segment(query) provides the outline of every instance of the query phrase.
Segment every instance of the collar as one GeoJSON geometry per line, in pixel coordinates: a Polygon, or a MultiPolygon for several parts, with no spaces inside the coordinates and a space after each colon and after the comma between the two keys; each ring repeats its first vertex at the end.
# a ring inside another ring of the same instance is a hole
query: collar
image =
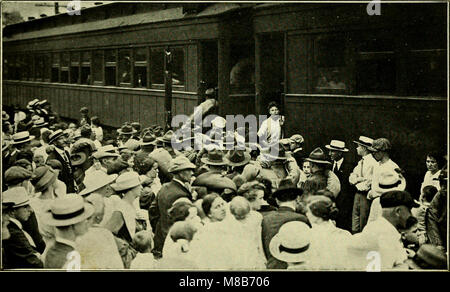
{"type": "Polygon", "coordinates": [[[295,212],[295,208],[293,206],[281,204],[278,209],[278,211],[285,211],[287,210],[295,212]]]}
{"type": "Polygon", "coordinates": [[[65,239],[60,237],[56,237],[55,240],[57,242],[73,247],[75,250],[76,248],[76,244],[75,242],[68,239],[65,239]]]}
{"type": "Polygon", "coordinates": [[[188,190],[190,193],[190,189],[191,185],[187,183],[185,183],[178,179],[174,178],[173,177],[173,181],[174,181],[178,183],[188,190]]]}
{"type": "Polygon", "coordinates": [[[63,148],[62,150],[59,148],[55,146],[56,147],[54,147],[57,152],[62,156],[66,155],[65,154],[65,150],[63,148]]]}
{"type": "Polygon", "coordinates": [[[342,164],[344,160],[343,156],[340,160],[334,162],[337,164],[338,170],[342,164]]]}
{"type": "Polygon", "coordinates": [[[13,224],[17,225],[22,231],[23,229],[22,225],[20,221],[12,217],[9,217],[9,221],[15,223],[13,224]]]}

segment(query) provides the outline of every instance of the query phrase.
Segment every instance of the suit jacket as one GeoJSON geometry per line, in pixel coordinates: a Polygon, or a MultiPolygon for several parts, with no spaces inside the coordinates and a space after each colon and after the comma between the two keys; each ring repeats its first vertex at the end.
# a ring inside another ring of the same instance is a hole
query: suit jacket
{"type": "Polygon", "coordinates": [[[182,186],[179,182],[172,180],[171,182],[163,184],[157,196],[157,199],[153,201],[150,207],[150,213],[151,219],[154,223],[157,219],[155,235],[154,238],[155,251],[162,251],[165,239],[168,233],[171,223],[169,219],[168,212],[174,202],[178,199],[184,197],[192,199],[192,194],[186,187],[182,186]]]}
{"type": "Polygon", "coordinates": [[[73,247],[66,244],[55,241],[54,245],[49,248],[46,255],[45,260],[44,268],[55,269],[59,269],[63,268],[67,261],[68,261],[67,256],[68,253],[74,250],[74,248],[73,247]]]}
{"type": "Polygon", "coordinates": [[[334,172],[339,179],[341,186],[340,192],[336,198],[336,205],[339,210],[338,216],[336,219],[336,227],[350,231],[351,231],[352,219],[352,212],[354,200],[354,195],[356,191],[354,187],[350,185],[349,181],[349,177],[353,170],[353,166],[344,158],[344,160],[339,169],[335,169],[334,172]]]}
{"type": "Polygon", "coordinates": [[[66,184],[67,189],[67,193],[76,193],[75,186],[75,184],[73,172],[69,154],[66,152],[70,162],[66,162],[64,158],[55,150],[48,155],[47,162],[51,159],[55,159],[59,161],[62,165],[62,169],[59,174],[58,179],[62,181],[66,184]]]}
{"type": "Polygon", "coordinates": [[[31,236],[33,240],[36,245],[36,250],[40,253],[42,254],[44,252],[46,245],[40,232],[35,212],[32,212],[28,220],[27,221],[22,223],[23,230],[24,230],[31,236]]]}
{"type": "Polygon", "coordinates": [[[269,212],[263,215],[262,228],[262,235],[263,247],[265,255],[267,259],[267,269],[287,269],[287,263],[280,261],[272,256],[269,249],[269,245],[271,240],[278,232],[281,226],[285,223],[293,221],[301,221],[309,225],[310,224],[306,216],[295,212],[292,208],[282,206],[278,208],[278,210],[269,212]]]}
{"type": "Polygon", "coordinates": [[[37,251],[29,242],[25,235],[23,230],[13,222],[11,221],[8,227],[10,234],[10,238],[2,241],[4,250],[5,257],[3,261],[3,267],[8,269],[27,268],[35,269],[38,268],[43,268],[43,263],[37,255],[37,251]]]}

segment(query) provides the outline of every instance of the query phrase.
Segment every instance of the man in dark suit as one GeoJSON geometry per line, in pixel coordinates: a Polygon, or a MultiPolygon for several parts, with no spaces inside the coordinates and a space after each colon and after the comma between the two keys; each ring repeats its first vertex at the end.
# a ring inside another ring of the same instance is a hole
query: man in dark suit
{"type": "Polygon", "coordinates": [[[264,215],[262,223],[262,237],[264,253],[267,259],[267,269],[286,269],[288,264],[273,257],[269,249],[269,245],[271,240],[278,232],[280,228],[284,223],[292,221],[301,221],[309,225],[308,219],[303,215],[295,212],[297,206],[296,199],[302,195],[302,190],[298,188],[292,183],[290,179],[284,179],[280,181],[280,187],[272,195],[278,205],[278,210],[268,212],[264,215]]]}
{"type": "Polygon", "coordinates": [[[74,176],[73,174],[72,165],[70,160],[70,156],[68,152],[65,148],[68,145],[66,140],[67,136],[60,128],[49,136],[49,144],[53,146],[53,151],[50,152],[47,159],[47,162],[52,159],[58,160],[62,166],[62,170],[60,171],[58,179],[62,181],[66,184],[67,189],[67,193],[76,193],[74,176]]]}
{"type": "Polygon", "coordinates": [[[155,231],[153,252],[156,257],[160,257],[162,254],[163,245],[169,229],[172,224],[168,214],[168,210],[177,199],[185,197],[193,201],[193,192],[191,186],[191,178],[194,172],[196,166],[189,161],[186,157],[181,155],[172,160],[168,171],[174,176],[170,182],[164,184],[157,195],[157,199],[152,202],[149,210],[150,222],[155,231]]]}
{"type": "Polygon", "coordinates": [[[341,186],[340,192],[336,198],[335,202],[339,212],[336,221],[336,227],[347,230],[351,232],[352,224],[352,212],[355,192],[349,182],[349,177],[352,171],[352,165],[350,165],[343,155],[349,151],[345,146],[345,142],[337,140],[332,140],[329,145],[324,146],[329,150],[329,154],[332,164],[332,170],[339,179],[341,186]]]}
{"type": "Polygon", "coordinates": [[[24,187],[17,187],[8,190],[3,193],[3,197],[2,204],[6,204],[11,205],[6,210],[2,210],[9,216],[9,223],[7,227],[9,231],[10,237],[2,241],[4,250],[3,268],[9,269],[26,268],[30,268],[34,269],[39,268],[43,268],[43,264],[40,258],[40,254],[36,249],[36,245],[31,237],[23,228],[22,223],[27,221],[32,213],[32,209],[29,204],[29,197],[24,187]]]}

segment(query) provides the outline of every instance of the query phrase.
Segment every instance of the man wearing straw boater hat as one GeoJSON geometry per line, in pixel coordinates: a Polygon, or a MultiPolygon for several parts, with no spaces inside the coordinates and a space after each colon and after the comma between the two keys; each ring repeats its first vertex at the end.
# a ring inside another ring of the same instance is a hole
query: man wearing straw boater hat
{"type": "Polygon", "coordinates": [[[163,245],[171,224],[170,223],[168,214],[168,210],[176,200],[182,197],[185,197],[192,200],[196,195],[192,189],[191,184],[191,179],[196,166],[192,163],[185,156],[181,155],[171,161],[168,171],[173,174],[173,179],[168,183],[164,183],[157,195],[157,199],[153,201],[150,207],[150,221],[155,231],[154,241],[155,245],[153,253],[154,253],[156,257],[161,256],[163,245]]]}
{"type": "Polygon", "coordinates": [[[23,226],[29,219],[33,212],[29,203],[29,197],[26,191],[23,187],[16,187],[3,192],[2,197],[2,204],[11,204],[10,208],[6,210],[3,210],[9,217],[10,224],[7,226],[11,237],[7,240],[1,242],[4,249],[3,268],[9,269],[26,268],[42,268],[43,264],[41,260],[41,256],[36,247],[36,244],[30,234],[24,230],[23,226]]]}
{"type": "Polygon", "coordinates": [[[332,140],[329,144],[324,147],[328,149],[332,164],[333,162],[332,170],[336,175],[339,179],[341,185],[341,189],[339,194],[336,199],[336,207],[338,208],[339,212],[336,219],[336,227],[350,231],[351,231],[351,215],[353,207],[354,197],[354,193],[350,189],[350,185],[348,181],[348,178],[352,170],[351,166],[345,158],[344,155],[350,150],[346,148],[345,142],[338,140],[332,140]]]}
{"type": "Polygon", "coordinates": [[[85,234],[88,230],[88,223],[87,219],[94,213],[94,207],[89,203],[85,202],[81,196],[77,194],[70,194],[60,198],[56,198],[52,203],[49,211],[45,215],[43,219],[45,223],[51,226],[55,226],[55,243],[48,250],[44,262],[44,268],[57,269],[67,268],[66,269],[81,267],[78,261],[77,263],[76,238],[85,234]]]}
{"type": "Polygon", "coordinates": [[[67,134],[60,129],[51,134],[49,137],[49,144],[54,146],[52,151],[48,154],[47,161],[53,159],[57,160],[62,164],[62,168],[59,174],[59,179],[66,184],[68,193],[76,193],[75,183],[70,155],[65,148],[67,145],[67,134]]]}
{"type": "Polygon", "coordinates": [[[378,163],[373,157],[371,151],[369,150],[373,143],[373,139],[365,136],[360,136],[357,141],[353,141],[357,146],[357,153],[361,158],[349,177],[349,181],[356,189],[353,205],[352,216],[352,233],[354,234],[362,231],[362,230],[367,223],[371,203],[367,198],[368,192],[371,188],[373,169],[378,163]]]}
{"type": "Polygon", "coordinates": [[[16,133],[12,136],[12,140],[11,144],[13,149],[10,155],[10,158],[8,162],[10,164],[2,166],[5,168],[6,166],[6,169],[15,164],[16,161],[22,158],[29,157],[29,156],[33,157],[33,153],[31,152],[30,147],[31,142],[35,137],[31,135],[30,135],[28,131],[24,131],[16,133]]]}

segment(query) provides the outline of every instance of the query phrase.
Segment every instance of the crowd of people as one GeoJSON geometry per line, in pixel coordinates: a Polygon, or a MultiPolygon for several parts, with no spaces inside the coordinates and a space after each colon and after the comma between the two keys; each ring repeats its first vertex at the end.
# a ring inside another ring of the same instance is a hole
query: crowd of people
{"type": "Polygon", "coordinates": [[[391,142],[385,138],[372,139],[369,132],[354,138],[353,148],[332,136],[329,144],[317,147],[310,153],[303,153],[304,138],[300,133],[285,138],[283,129],[284,117],[279,116],[279,106],[272,102],[268,108],[270,116],[257,133],[265,145],[249,143],[249,132],[242,129],[227,133],[225,118],[214,118],[210,131],[201,133],[201,143],[193,137],[177,137],[176,131],[156,125],[144,129],[139,122],[127,122],[112,136],[103,131],[99,117],[90,117],[88,107],[80,109],[80,121],[68,124],[61,122],[48,101],[29,101],[26,109],[14,108],[14,117],[2,111],[2,269],[48,269],[245,270],[284,269],[295,270],[378,270],[447,269],[447,156],[431,151],[426,158],[427,171],[420,189],[412,195],[406,191],[406,182],[401,167],[390,158],[391,142]],[[345,154],[355,149],[360,159],[356,165],[349,163],[345,154]],[[175,145],[187,142],[189,146],[182,149],[175,145]],[[276,154],[269,149],[276,147],[276,154]]]}

